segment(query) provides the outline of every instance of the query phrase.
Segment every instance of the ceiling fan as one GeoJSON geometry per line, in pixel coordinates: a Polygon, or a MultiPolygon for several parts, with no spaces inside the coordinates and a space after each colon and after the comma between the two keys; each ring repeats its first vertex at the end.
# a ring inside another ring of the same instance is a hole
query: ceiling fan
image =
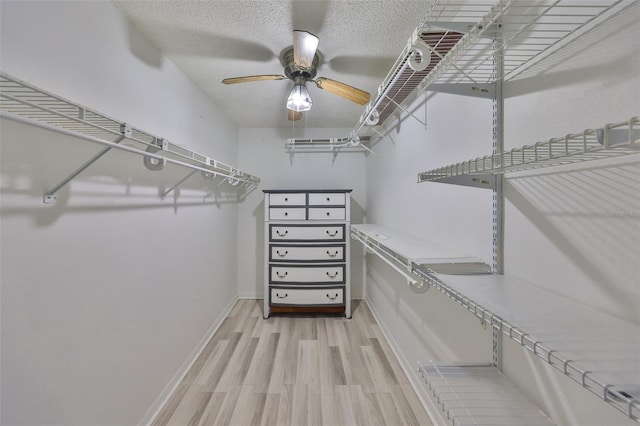
{"type": "Polygon", "coordinates": [[[302,112],[310,110],[312,106],[312,101],[306,86],[306,82],[312,82],[319,88],[361,105],[367,104],[370,99],[370,94],[364,91],[338,81],[323,77],[315,78],[321,59],[321,55],[317,49],[319,41],[318,37],[306,31],[294,30],[293,35],[293,45],[283,50],[280,56],[280,60],[284,68],[284,75],[258,75],[227,78],[221,81],[225,84],[232,84],[268,80],[292,80],[294,84],[289,94],[286,105],[289,119],[293,121],[298,120],[302,117],[302,112]]]}

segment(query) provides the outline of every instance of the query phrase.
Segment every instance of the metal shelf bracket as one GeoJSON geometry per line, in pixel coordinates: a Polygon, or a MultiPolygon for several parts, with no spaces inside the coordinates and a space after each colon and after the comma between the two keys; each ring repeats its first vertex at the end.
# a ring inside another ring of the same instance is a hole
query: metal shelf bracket
{"type": "Polygon", "coordinates": [[[160,195],[161,199],[165,199],[167,195],[173,191],[188,179],[195,174],[199,170],[193,170],[182,179],[162,194],[160,195]]]}
{"type": "MultiPolygon", "coordinates": [[[[69,175],[51,189],[44,194],[43,199],[44,204],[54,204],[56,199],[56,193],[71,181],[94,163],[112,149],[110,146],[103,149],[98,153],[69,175]]],[[[121,127],[122,136],[121,136],[113,142],[117,144],[126,138],[131,137],[132,131],[131,125],[123,124],[121,127]]],[[[84,110],[81,110],[80,117],[84,116],[84,110]]]]}
{"type": "Polygon", "coordinates": [[[491,83],[443,83],[441,84],[431,84],[427,89],[428,91],[474,97],[486,99],[494,99],[496,91],[495,88],[495,84],[491,83]]]}
{"type": "Polygon", "coordinates": [[[495,190],[497,183],[497,176],[488,174],[475,174],[473,175],[460,175],[443,177],[437,180],[438,182],[458,185],[474,187],[495,190]]]}

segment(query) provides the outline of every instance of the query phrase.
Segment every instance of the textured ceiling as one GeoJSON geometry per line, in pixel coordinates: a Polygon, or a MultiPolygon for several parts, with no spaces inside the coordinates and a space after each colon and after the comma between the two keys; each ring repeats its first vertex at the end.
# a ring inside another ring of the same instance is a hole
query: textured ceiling
{"type": "MultiPolygon", "coordinates": [[[[292,84],[290,80],[253,82],[233,85],[221,85],[222,78],[261,74],[284,74],[279,59],[281,51],[292,44],[292,30],[297,29],[313,32],[320,40],[318,47],[324,58],[316,76],[332,78],[367,91],[373,95],[404,47],[413,30],[425,15],[429,1],[408,1],[398,0],[376,1],[293,1],[289,0],[213,1],[114,1],[115,5],[128,17],[134,27],[156,46],[241,127],[290,127],[294,124],[287,120],[285,101],[292,84]]],[[[314,127],[353,127],[365,108],[309,84],[313,107],[295,126],[314,127]]],[[[153,59],[140,55],[149,63],[153,59]]],[[[132,40],[132,51],[136,50],[132,40]]]]}

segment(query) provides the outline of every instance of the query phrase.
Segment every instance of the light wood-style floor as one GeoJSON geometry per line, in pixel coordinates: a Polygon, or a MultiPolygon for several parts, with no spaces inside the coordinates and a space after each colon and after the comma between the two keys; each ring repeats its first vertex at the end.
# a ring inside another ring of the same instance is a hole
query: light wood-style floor
{"type": "Polygon", "coordinates": [[[365,302],[354,301],[352,319],[326,315],[273,315],[267,320],[262,319],[261,300],[239,300],[155,420],[153,425],[290,425],[294,426],[317,425],[381,425],[428,425],[432,424],[368,308],[365,302]]]}

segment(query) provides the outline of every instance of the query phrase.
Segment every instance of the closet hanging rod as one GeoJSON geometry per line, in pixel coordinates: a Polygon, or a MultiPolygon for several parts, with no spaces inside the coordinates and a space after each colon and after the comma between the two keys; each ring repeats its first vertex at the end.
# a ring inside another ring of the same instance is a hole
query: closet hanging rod
{"type": "Polygon", "coordinates": [[[418,280],[408,274],[388,259],[381,253],[377,249],[370,245],[365,241],[357,235],[352,233],[351,236],[354,239],[358,241],[368,250],[373,253],[381,259],[386,263],[393,269],[400,274],[406,279],[407,283],[412,290],[420,290],[424,285],[418,280]]]}
{"type": "Polygon", "coordinates": [[[149,157],[158,160],[210,174],[215,173],[247,184],[254,185],[255,183],[248,179],[242,178],[237,175],[229,174],[191,164],[146,151],[140,149],[119,144],[115,142],[106,141],[95,137],[35,120],[2,110],[0,110],[0,117],[37,127],[62,134],[78,138],[128,152],[134,153],[145,157],[149,157]]]}

